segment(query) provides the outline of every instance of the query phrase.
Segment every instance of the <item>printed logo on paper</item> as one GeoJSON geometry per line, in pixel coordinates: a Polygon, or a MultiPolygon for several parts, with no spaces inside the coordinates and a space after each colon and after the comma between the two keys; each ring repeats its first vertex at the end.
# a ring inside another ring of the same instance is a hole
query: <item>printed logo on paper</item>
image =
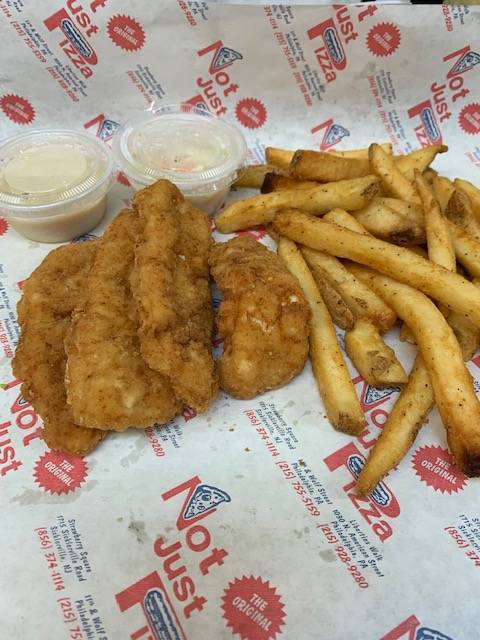
{"type": "Polygon", "coordinates": [[[421,623],[415,615],[411,615],[384,636],[382,636],[380,640],[455,640],[450,636],[448,636],[441,632],[433,628],[425,626],[420,626],[421,623]]]}
{"type": "Polygon", "coordinates": [[[401,34],[399,28],[394,24],[390,22],[383,22],[377,24],[369,30],[366,40],[367,47],[371,53],[377,57],[387,57],[396,52],[400,45],[401,41],[401,34]]]}
{"type": "Polygon", "coordinates": [[[15,94],[8,94],[0,97],[0,108],[7,117],[16,124],[23,125],[31,124],[35,118],[36,113],[30,102],[26,99],[15,94]]]}
{"type": "Polygon", "coordinates": [[[86,130],[94,129],[95,135],[105,142],[109,142],[112,138],[115,133],[120,126],[120,124],[112,119],[108,118],[103,114],[99,114],[99,115],[92,119],[87,122],[83,125],[86,130]]]}
{"type": "Polygon", "coordinates": [[[281,628],[285,623],[285,616],[284,605],[275,588],[269,585],[268,580],[264,581],[259,577],[244,576],[229,583],[222,597],[222,607],[226,624],[232,631],[233,635],[239,635],[242,640],[273,640],[282,633],[281,628]]]}
{"type": "Polygon", "coordinates": [[[234,235],[238,237],[239,236],[246,236],[251,237],[258,241],[260,241],[268,235],[268,234],[264,226],[259,226],[253,228],[235,232],[234,235]]]}
{"type": "Polygon", "coordinates": [[[73,492],[77,489],[85,482],[88,468],[85,460],[78,456],[51,451],[42,455],[35,464],[34,473],[35,482],[46,492],[55,495],[59,495],[73,492]]]}
{"type": "Polygon", "coordinates": [[[196,95],[189,99],[182,102],[182,106],[192,106],[197,109],[202,110],[209,113],[209,109],[202,95],[196,95]]]}
{"type": "Polygon", "coordinates": [[[416,450],[411,461],[416,474],[427,486],[431,487],[436,491],[450,494],[459,492],[465,488],[467,481],[467,477],[455,467],[452,456],[449,451],[439,446],[427,445],[416,450]]]}
{"type": "Polygon", "coordinates": [[[114,15],[109,21],[107,25],[107,33],[111,41],[117,46],[127,52],[132,52],[140,50],[145,45],[145,31],[138,21],[127,15],[114,15]]]}
{"type": "Polygon", "coordinates": [[[220,71],[229,66],[237,60],[242,60],[243,58],[241,53],[231,48],[225,46],[221,46],[217,51],[212,60],[210,67],[210,73],[220,71]]]}
{"type": "Polygon", "coordinates": [[[230,496],[225,492],[210,485],[201,484],[196,487],[192,496],[186,506],[183,514],[184,520],[191,520],[202,514],[206,514],[223,502],[230,502],[231,500],[230,496]]]}
{"type": "Polygon", "coordinates": [[[203,483],[197,475],[188,480],[163,493],[158,497],[165,502],[173,500],[176,505],[176,533],[169,534],[168,540],[162,536],[157,537],[153,545],[151,572],[116,595],[117,604],[122,612],[138,605],[136,629],[129,630],[131,637],[142,637],[149,632],[153,637],[180,640],[185,637],[182,627],[183,621],[200,616],[207,602],[203,584],[223,566],[229,553],[215,541],[208,527],[209,520],[217,510],[232,501],[227,492],[214,485],[203,483]]]}
{"type": "Polygon", "coordinates": [[[401,391],[400,387],[375,387],[365,383],[365,384],[362,390],[360,400],[363,411],[367,411],[381,404],[394,394],[401,391]]]}
{"type": "Polygon", "coordinates": [[[441,131],[434,112],[433,109],[431,100],[426,100],[409,109],[407,113],[410,119],[417,119],[418,117],[419,122],[415,128],[414,131],[418,140],[422,147],[429,146],[433,144],[441,144],[443,141],[441,131]]]}
{"type": "Polygon", "coordinates": [[[261,127],[265,124],[267,117],[267,111],[263,102],[255,98],[244,98],[237,103],[235,110],[236,117],[240,124],[249,129],[257,129],[261,127]]]}
{"type": "Polygon", "coordinates": [[[6,234],[9,228],[9,225],[6,219],[0,217],[0,236],[2,236],[6,234]]]}
{"type": "Polygon", "coordinates": [[[461,111],[458,120],[460,126],[464,132],[470,135],[474,135],[480,133],[480,103],[472,103],[465,106],[461,111]]]}
{"type": "Polygon", "coordinates": [[[350,131],[343,126],[334,122],[331,118],[311,129],[311,133],[314,134],[323,130],[323,136],[320,145],[320,151],[325,151],[332,148],[344,138],[350,136],[350,131]]]}
{"type": "Polygon", "coordinates": [[[234,67],[232,66],[239,61],[244,60],[242,54],[234,49],[224,45],[223,40],[219,40],[197,51],[197,55],[202,58],[206,55],[209,62],[207,77],[203,76],[197,77],[196,84],[197,89],[200,93],[195,97],[190,99],[187,103],[192,103],[214,113],[218,116],[224,115],[229,111],[224,99],[238,92],[240,85],[232,79],[229,75],[234,67]]]}
{"type": "Polygon", "coordinates": [[[448,79],[456,75],[461,74],[471,69],[478,64],[480,64],[480,54],[473,51],[467,50],[455,63],[450,70],[447,75],[448,79]]]}

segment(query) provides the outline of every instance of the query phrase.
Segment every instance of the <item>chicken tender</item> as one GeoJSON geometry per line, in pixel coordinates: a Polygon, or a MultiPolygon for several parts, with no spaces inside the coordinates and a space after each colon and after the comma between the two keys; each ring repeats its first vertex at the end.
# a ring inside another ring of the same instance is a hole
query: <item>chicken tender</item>
{"type": "Polygon", "coordinates": [[[213,315],[209,282],[208,255],[211,242],[210,224],[206,215],[186,201],[176,187],[168,181],[160,180],[151,186],[140,191],[134,196],[134,207],[138,213],[140,223],[135,252],[135,268],[132,275],[132,290],[136,301],[140,322],[139,334],[142,355],[148,365],[168,378],[177,397],[198,412],[206,410],[218,391],[218,382],[211,347],[213,327],[213,315]]]}
{"type": "Polygon", "coordinates": [[[65,340],[68,358],[66,379],[68,399],[76,422],[86,427],[122,431],[129,427],[147,427],[156,422],[164,422],[181,412],[182,405],[177,399],[167,378],[149,368],[140,355],[140,346],[138,336],[138,318],[130,287],[130,278],[134,262],[134,243],[138,227],[137,217],[131,210],[124,210],[111,223],[101,240],[87,280],[87,293],[85,303],[75,311],[71,329],[65,340]]]}
{"type": "Polygon", "coordinates": [[[217,320],[219,332],[224,340],[224,352],[219,361],[220,387],[237,398],[249,399],[269,389],[277,388],[285,384],[302,370],[308,355],[310,309],[299,284],[283,265],[278,256],[250,237],[239,237],[222,244],[217,245],[211,250],[210,261],[213,276],[223,296],[217,320]]]}
{"type": "Polygon", "coordinates": [[[102,431],[82,428],[74,423],[70,408],[67,404],[64,380],[66,361],[64,338],[70,324],[73,309],[85,294],[85,283],[98,243],[95,241],[63,246],[49,253],[24,284],[22,297],[17,307],[21,335],[12,364],[14,375],[23,381],[22,393],[40,415],[44,423],[43,436],[46,443],[51,449],[82,455],[94,448],[104,435],[102,431]]]}

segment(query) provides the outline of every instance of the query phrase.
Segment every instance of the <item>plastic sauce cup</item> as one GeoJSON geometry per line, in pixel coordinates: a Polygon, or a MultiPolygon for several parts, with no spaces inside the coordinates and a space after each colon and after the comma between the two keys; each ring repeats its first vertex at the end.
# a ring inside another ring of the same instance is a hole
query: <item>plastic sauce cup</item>
{"type": "Polygon", "coordinates": [[[49,129],[33,131],[8,139],[0,145],[0,212],[19,233],[32,240],[42,242],[65,242],[86,233],[98,225],[105,213],[107,201],[107,193],[114,179],[113,162],[108,147],[97,138],[85,132],[62,129],[49,129]]]}
{"type": "Polygon", "coordinates": [[[151,111],[147,111],[125,123],[115,134],[112,147],[115,160],[134,188],[141,189],[161,178],[170,180],[196,206],[210,215],[214,214],[224,201],[232,184],[244,168],[247,151],[245,139],[238,129],[204,110],[186,104],[162,106],[151,111]]]}

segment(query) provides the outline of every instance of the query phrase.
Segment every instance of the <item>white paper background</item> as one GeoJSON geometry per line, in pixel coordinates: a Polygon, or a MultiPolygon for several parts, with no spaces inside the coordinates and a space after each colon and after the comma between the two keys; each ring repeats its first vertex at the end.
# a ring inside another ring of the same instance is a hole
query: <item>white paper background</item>
{"type": "MultiPolygon", "coordinates": [[[[3,514],[0,538],[3,552],[0,636],[7,638],[129,638],[148,623],[139,604],[122,613],[114,596],[154,571],[162,581],[178,618],[177,634],[193,639],[234,637],[221,608],[224,591],[233,580],[258,576],[276,589],[284,606],[284,623],[277,634],[245,629],[244,638],[419,640],[449,638],[469,640],[478,636],[476,593],[480,585],[480,568],[465,554],[479,549],[479,482],[471,479],[457,492],[443,493],[421,480],[412,467],[413,454],[423,447],[447,447],[436,411],[420,434],[411,452],[385,482],[401,509],[396,517],[382,514],[372,501],[355,504],[344,489],[354,479],[345,466],[331,472],[323,460],[351,442],[366,455],[396,397],[395,392],[377,406],[367,405],[368,432],[356,440],[334,432],[327,423],[309,366],[287,387],[244,403],[221,394],[207,414],[187,420],[181,417],[155,435],[166,454],[158,458],[143,431],[111,436],[86,458],[88,473],[82,487],[64,495],[49,494],[36,483],[35,466],[46,449],[39,438],[26,439],[41,423],[28,406],[14,407],[19,386],[0,390],[0,492],[3,514]],[[203,553],[186,548],[186,532],[175,529],[186,493],[165,501],[160,495],[195,476],[228,493],[232,499],[202,520],[212,540],[203,553]],[[51,541],[59,515],[74,521],[91,568],[82,582],[59,566],[65,590],[56,592],[37,530],[45,527],[51,541]],[[362,568],[358,545],[351,563],[360,568],[369,588],[359,589],[318,525],[334,527],[340,515],[350,527],[338,527],[351,543],[351,530],[384,558],[376,563],[382,578],[370,567],[362,568]],[[195,582],[195,593],[207,599],[202,610],[187,617],[153,545],[160,535],[167,545],[182,541],[178,563],[195,582]],[[290,443],[278,431],[265,435],[278,449],[274,458],[244,412],[255,411],[261,429],[270,421],[260,418],[273,405],[290,443]],[[215,548],[227,551],[224,562],[203,576],[198,563],[215,548]],[[298,480],[317,505],[321,516],[310,516],[292,484],[298,480]],[[92,618],[100,617],[96,631],[82,612],[86,595],[91,597],[92,618]],[[461,529],[462,515],[470,520],[458,543],[445,528],[461,529]],[[5,447],[12,447],[21,466],[7,470],[11,460],[5,447]],[[60,596],[72,603],[73,614],[62,615],[60,596]],[[284,478],[279,460],[295,471],[295,480],[284,478]],[[392,531],[382,542],[373,527],[382,520],[381,531],[392,531]],[[311,469],[317,487],[304,475],[311,469]]],[[[84,79],[59,46],[64,33],[47,30],[44,21],[63,8],[71,14],[81,3],[0,1],[0,138],[36,127],[66,126],[80,128],[95,120],[89,129],[100,135],[105,119],[119,123],[154,99],[171,102],[203,96],[198,86],[210,80],[229,120],[236,122],[247,136],[252,157],[260,162],[265,145],[319,148],[330,125],[339,124],[350,132],[334,148],[360,147],[373,139],[394,141],[396,151],[407,151],[429,141],[419,115],[409,117],[408,110],[429,99],[442,139],[452,149],[434,164],[442,172],[480,182],[480,64],[448,77],[455,62],[470,50],[479,53],[480,10],[466,7],[238,7],[196,2],[105,2],[105,7],[84,2],[82,11],[99,30],[86,39],[99,58],[90,78],[84,79]],[[326,20],[332,20],[346,56],[345,69],[337,70],[328,62],[321,37],[310,40],[306,31],[326,20]],[[107,34],[116,16],[128,16],[144,28],[145,44],[135,52],[122,49],[107,34]],[[260,100],[267,115],[263,126],[250,129],[236,119],[237,105],[248,99],[260,100]],[[218,41],[243,56],[226,68],[209,73],[212,55],[197,53],[218,41]],[[366,44],[376,35],[400,34],[400,42],[388,56],[366,44]],[[307,74],[318,89],[307,88],[305,100],[284,54],[296,56],[294,73],[307,74]],[[72,101],[47,68],[60,68],[78,89],[72,101]],[[333,69],[336,78],[326,83],[317,55],[333,69]],[[142,86],[147,74],[155,80],[157,95],[142,86]],[[388,132],[378,110],[393,127],[388,132]],[[231,85],[239,85],[225,96],[221,92],[231,85]],[[371,86],[380,94],[376,103],[371,86]]],[[[0,382],[8,387],[12,380],[9,356],[16,343],[15,309],[21,282],[52,248],[23,239],[0,222],[0,382]]],[[[130,190],[118,183],[112,193],[106,222],[92,234],[100,236],[106,223],[130,197],[130,190]]],[[[409,365],[414,351],[391,334],[391,343],[409,365]]],[[[362,389],[372,403],[372,389],[362,389]]]]}

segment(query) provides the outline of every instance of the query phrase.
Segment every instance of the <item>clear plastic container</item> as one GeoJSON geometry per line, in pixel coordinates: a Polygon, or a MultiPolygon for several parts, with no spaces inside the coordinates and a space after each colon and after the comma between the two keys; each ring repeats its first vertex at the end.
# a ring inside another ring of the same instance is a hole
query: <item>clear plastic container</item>
{"type": "Polygon", "coordinates": [[[192,203],[210,215],[216,212],[225,199],[230,187],[244,167],[247,151],[245,139],[238,129],[206,111],[187,104],[162,106],[142,113],[119,128],[114,136],[112,148],[116,162],[128,178],[134,188],[140,189],[162,178],[172,181],[192,203]]]}
{"type": "Polygon", "coordinates": [[[32,131],[6,140],[0,146],[0,212],[19,233],[32,240],[43,242],[64,242],[86,233],[98,225],[105,213],[107,201],[107,193],[114,179],[113,162],[109,148],[97,138],[86,132],[62,129],[49,129],[32,131]]]}

